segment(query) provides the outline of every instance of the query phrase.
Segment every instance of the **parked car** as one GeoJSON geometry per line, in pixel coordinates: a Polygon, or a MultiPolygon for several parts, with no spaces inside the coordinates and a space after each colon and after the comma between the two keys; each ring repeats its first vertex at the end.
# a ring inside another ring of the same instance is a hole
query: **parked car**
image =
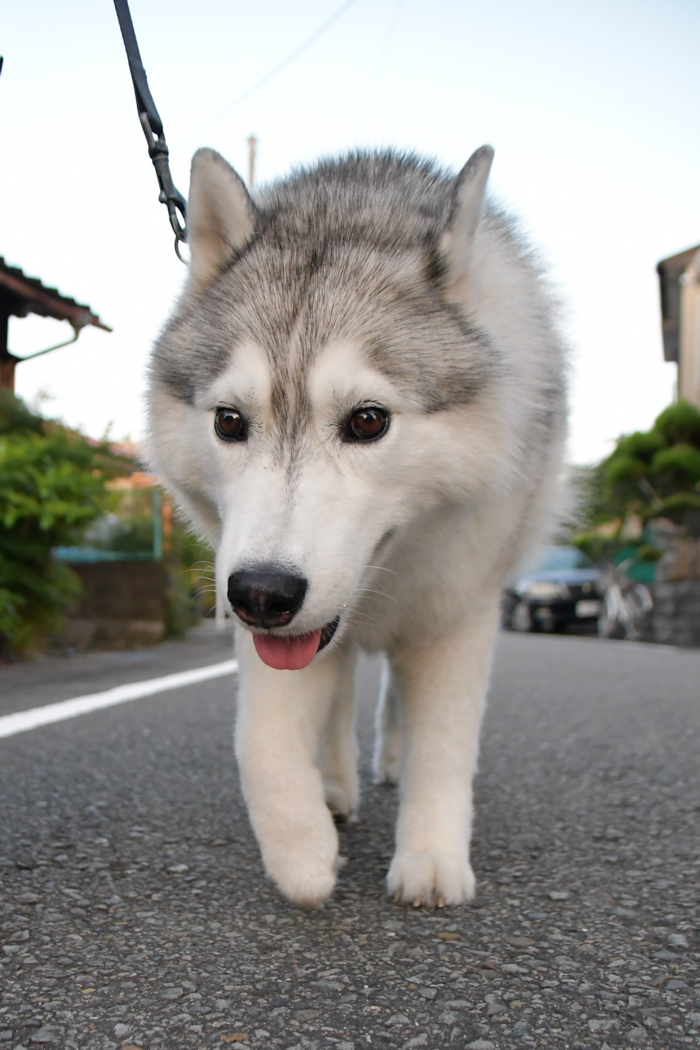
{"type": "Polygon", "coordinates": [[[514,585],[504,592],[503,611],[504,626],[517,631],[563,631],[572,623],[596,622],[601,609],[600,571],[580,549],[569,546],[547,547],[536,568],[517,579],[514,585]]]}

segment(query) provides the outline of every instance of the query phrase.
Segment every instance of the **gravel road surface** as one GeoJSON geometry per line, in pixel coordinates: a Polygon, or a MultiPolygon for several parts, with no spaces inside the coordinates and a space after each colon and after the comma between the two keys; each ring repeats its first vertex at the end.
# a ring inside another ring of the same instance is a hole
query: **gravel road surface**
{"type": "MultiPolygon", "coordinates": [[[[335,896],[321,912],[305,913],[282,900],[265,878],[241,799],[231,748],[235,678],[215,679],[0,740],[0,1048],[212,1048],[233,1044],[287,1050],[556,1048],[700,1046],[699,829],[700,653],[586,638],[504,635],[500,641],[479,772],[473,856],[479,891],[473,905],[432,913],[399,907],[385,897],[383,883],[391,853],[396,791],[371,786],[366,775],[378,662],[364,661],[358,683],[365,783],[361,821],[341,831],[346,864],[335,896]]],[[[229,639],[202,630],[189,640],[138,653],[97,654],[0,669],[0,715],[229,657],[229,639]]]]}

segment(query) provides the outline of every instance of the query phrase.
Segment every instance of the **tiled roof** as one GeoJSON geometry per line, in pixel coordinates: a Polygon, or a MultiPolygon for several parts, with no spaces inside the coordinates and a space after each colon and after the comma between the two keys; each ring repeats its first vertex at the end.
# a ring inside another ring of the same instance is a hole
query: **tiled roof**
{"type": "Polygon", "coordinates": [[[28,312],[69,321],[76,331],[88,324],[111,331],[87,305],[77,303],[74,299],[61,295],[57,289],[45,286],[40,279],[26,276],[20,268],[8,266],[4,259],[0,256],[0,297],[7,296],[11,301],[10,312],[18,316],[26,316],[28,312]]]}

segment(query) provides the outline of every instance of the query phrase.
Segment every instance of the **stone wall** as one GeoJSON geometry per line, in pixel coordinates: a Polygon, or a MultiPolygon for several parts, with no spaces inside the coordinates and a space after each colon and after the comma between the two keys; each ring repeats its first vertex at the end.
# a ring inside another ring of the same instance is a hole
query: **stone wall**
{"type": "Polygon", "coordinates": [[[662,556],[657,564],[656,581],[653,587],[654,608],[653,613],[653,642],[690,647],[700,647],[700,540],[695,534],[695,528],[690,531],[663,520],[654,524],[654,541],[662,550],[662,556]]]}
{"type": "Polygon", "coordinates": [[[700,580],[657,581],[654,588],[653,640],[658,643],[690,647],[700,647],[700,580]]]}

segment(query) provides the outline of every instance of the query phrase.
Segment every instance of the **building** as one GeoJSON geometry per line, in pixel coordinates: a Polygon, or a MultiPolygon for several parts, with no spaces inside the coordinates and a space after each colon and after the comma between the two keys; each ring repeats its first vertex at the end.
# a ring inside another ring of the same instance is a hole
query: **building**
{"type": "Polygon", "coordinates": [[[677,397],[687,400],[700,408],[700,244],[683,252],[660,261],[657,267],[660,283],[664,360],[676,362],[678,366],[677,397]]]}
{"type": "Polygon", "coordinates": [[[59,348],[75,341],[84,326],[91,325],[107,331],[111,331],[88,306],[77,303],[74,299],[63,296],[54,288],[46,287],[39,279],[26,276],[20,268],[8,266],[0,256],[0,386],[14,391],[14,377],[15,367],[19,362],[59,348]],[[8,345],[9,316],[24,317],[31,313],[68,321],[73,330],[73,335],[64,342],[38,351],[23,358],[17,357],[10,352],[8,345]]]}

